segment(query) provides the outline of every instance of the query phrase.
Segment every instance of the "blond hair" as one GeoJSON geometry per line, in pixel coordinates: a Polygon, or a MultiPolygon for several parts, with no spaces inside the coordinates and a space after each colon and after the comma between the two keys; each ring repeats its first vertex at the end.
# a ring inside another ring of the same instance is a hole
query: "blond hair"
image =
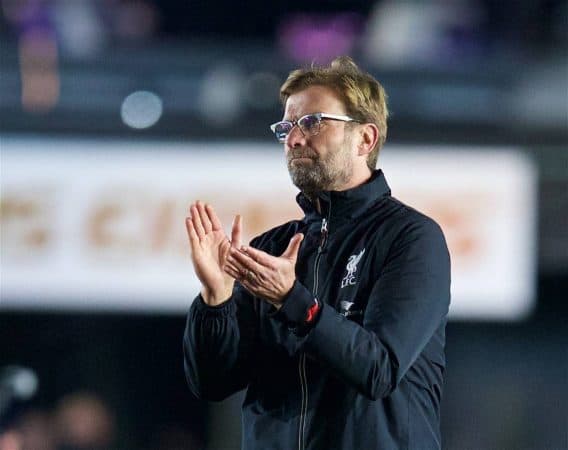
{"type": "Polygon", "coordinates": [[[291,95],[312,86],[317,85],[331,88],[339,97],[346,109],[346,113],[358,122],[365,123],[373,123],[378,127],[379,135],[377,143],[368,156],[367,165],[371,170],[375,169],[379,151],[384,144],[387,134],[387,123],[388,113],[386,92],[380,83],[371,75],[361,70],[349,56],[342,56],[333,60],[329,66],[312,66],[308,68],[295,70],[290,73],[280,90],[280,98],[283,106],[291,95]]]}

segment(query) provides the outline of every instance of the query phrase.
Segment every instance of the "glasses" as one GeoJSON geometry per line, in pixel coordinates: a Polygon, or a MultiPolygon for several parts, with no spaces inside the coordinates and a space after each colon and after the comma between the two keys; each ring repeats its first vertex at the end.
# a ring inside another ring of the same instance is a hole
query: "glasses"
{"type": "Polygon", "coordinates": [[[348,116],[322,113],[306,114],[297,120],[289,121],[280,121],[270,125],[270,128],[279,142],[284,143],[288,135],[292,131],[293,127],[297,125],[304,136],[312,136],[317,135],[320,131],[321,121],[325,119],[330,120],[336,120],[346,122],[355,122],[356,120],[348,116]]]}

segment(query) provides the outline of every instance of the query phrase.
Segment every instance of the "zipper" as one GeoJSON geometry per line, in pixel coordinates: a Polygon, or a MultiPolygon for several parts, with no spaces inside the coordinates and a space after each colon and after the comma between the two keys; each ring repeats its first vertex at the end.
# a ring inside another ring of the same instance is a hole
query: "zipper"
{"type": "Polygon", "coordinates": [[[304,441],[305,419],[307,411],[308,399],[308,393],[306,371],[305,362],[306,356],[303,351],[300,356],[299,363],[299,374],[301,386],[302,398],[300,421],[299,427],[298,442],[298,450],[304,450],[305,446],[304,441]]]}
{"type": "MultiPolygon", "coordinates": [[[[308,388],[306,370],[306,355],[303,351],[300,355],[299,364],[299,374],[301,386],[302,396],[301,412],[300,419],[298,441],[298,450],[305,450],[304,434],[308,403],[308,388]]],[[[328,223],[331,211],[331,203],[329,206],[327,218],[322,218],[322,223],[320,233],[320,242],[318,248],[314,265],[314,284],[312,293],[317,302],[317,293],[319,285],[319,267],[320,259],[327,241],[328,233],[328,223]]]]}
{"type": "Polygon", "coordinates": [[[318,248],[314,270],[314,283],[313,294],[317,299],[317,294],[319,278],[319,265],[320,257],[323,252],[324,247],[326,243],[328,235],[328,221],[326,218],[322,218],[322,224],[320,233],[320,244],[318,248]]]}

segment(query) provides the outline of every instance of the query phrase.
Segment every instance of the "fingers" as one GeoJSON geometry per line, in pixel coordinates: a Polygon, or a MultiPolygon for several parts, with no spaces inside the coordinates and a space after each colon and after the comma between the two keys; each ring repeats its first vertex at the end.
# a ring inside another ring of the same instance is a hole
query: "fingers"
{"type": "Polygon", "coordinates": [[[205,236],[205,230],[203,225],[201,221],[200,215],[198,210],[196,204],[192,204],[190,208],[191,219],[193,226],[194,229],[199,238],[199,239],[203,239],[205,236]]]}
{"type": "Polygon", "coordinates": [[[233,222],[232,226],[231,239],[232,246],[236,248],[240,248],[242,239],[242,218],[240,215],[236,215],[233,222]]]}
{"type": "Polygon", "coordinates": [[[275,267],[273,259],[274,257],[260,250],[255,249],[254,247],[246,246],[242,246],[241,249],[244,254],[249,256],[254,261],[261,265],[269,268],[274,269],[275,267]]]}
{"type": "Polygon", "coordinates": [[[245,269],[241,266],[237,267],[237,265],[230,263],[232,262],[227,261],[223,268],[226,273],[239,282],[248,289],[251,290],[258,282],[257,278],[253,271],[245,269]]]}
{"type": "Polygon", "coordinates": [[[239,271],[239,269],[234,265],[229,262],[226,262],[223,268],[224,271],[229,275],[236,280],[241,280],[243,277],[243,273],[239,271]]]}
{"type": "Polygon", "coordinates": [[[227,260],[228,262],[233,265],[241,272],[247,270],[258,272],[261,268],[257,262],[252,258],[246,254],[232,247],[227,260]]]}
{"type": "Polygon", "coordinates": [[[261,293],[258,289],[258,288],[255,284],[255,283],[247,279],[244,279],[239,281],[246,289],[254,295],[260,295],[261,293]]]}
{"type": "Polygon", "coordinates": [[[201,239],[208,233],[212,231],[217,231],[222,229],[222,225],[212,206],[204,204],[204,203],[198,200],[190,206],[190,212],[191,220],[193,224],[193,228],[198,237],[201,239]]]}
{"type": "Polygon", "coordinates": [[[298,254],[301,243],[304,237],[303,233],[298,233],[293,236],[290,241],[288,246],[282,255],[282,256],[295,262],[297,259],[298,254]]]}
{"type": "Polygon", "coordinates": [[[196,232],[192,221],[191,217],[186,217],[185,224],[186,222],[186,227],[188,235],[192,248],[199,243],[199,237],[196,232]]]}
{"type": "Polygon", "coordinates": [[[227,263],[224,268],[225,272],[226,273],[236,280],[250,292],[256,295],[260,294],[258,283],[258,279],[255,277],[253,272],[249,271],[242,272],[238,270],[233,266],[227,263]]]}
{"type": "Polygon", "coordinates": [[[198,200],[196,203],[196,205],[202,225],[206,234],[212,231],[213,227],[205,208],[205,206],[202,202],[198,200]]]}
{"type": "Polygon", "coordinates": [[[205,210],[210,221],[211,222],[213,231],[217,231],[222,230],[222,225],[214,209],[211,205],[206,204],[205,206],[205,210]]]}
{"type": "Polygon", "coordinates": [[[228,257],[231,246],[230,242],[226,237],[220,245],[219,250],[220,248],[221,261],[226,261],[227,257],[228,257]]]}

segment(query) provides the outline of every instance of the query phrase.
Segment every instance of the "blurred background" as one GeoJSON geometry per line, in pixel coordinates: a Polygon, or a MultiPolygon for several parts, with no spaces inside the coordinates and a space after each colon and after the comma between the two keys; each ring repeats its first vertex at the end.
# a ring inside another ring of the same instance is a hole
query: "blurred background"
{"type": "Polygon", "coordinates": [[[157,0],[0,0],[0,165],[1,287],[0,310],[0,449],[239,449],[241,394],[215,405],[193,399],[184,382],[181,347],[185,314],[199,288],[191,268],[183,223],[187,207],[196,197],[214,203],[227,226],[235,213],[243,214],[248,237],[299,214],[280,148],[267,127],[282,117],[277,90],[291,69],[347,53],[385,85],[391,110],[388,141],[379,159],[395,196],[434,216],[444,229],[452,256],[452,308],[447,333],[447,373],[442,422],[445,450],[568,449],[568,127],[568,2],[551,0],[427,0],[250,2],[157,0]]]}

